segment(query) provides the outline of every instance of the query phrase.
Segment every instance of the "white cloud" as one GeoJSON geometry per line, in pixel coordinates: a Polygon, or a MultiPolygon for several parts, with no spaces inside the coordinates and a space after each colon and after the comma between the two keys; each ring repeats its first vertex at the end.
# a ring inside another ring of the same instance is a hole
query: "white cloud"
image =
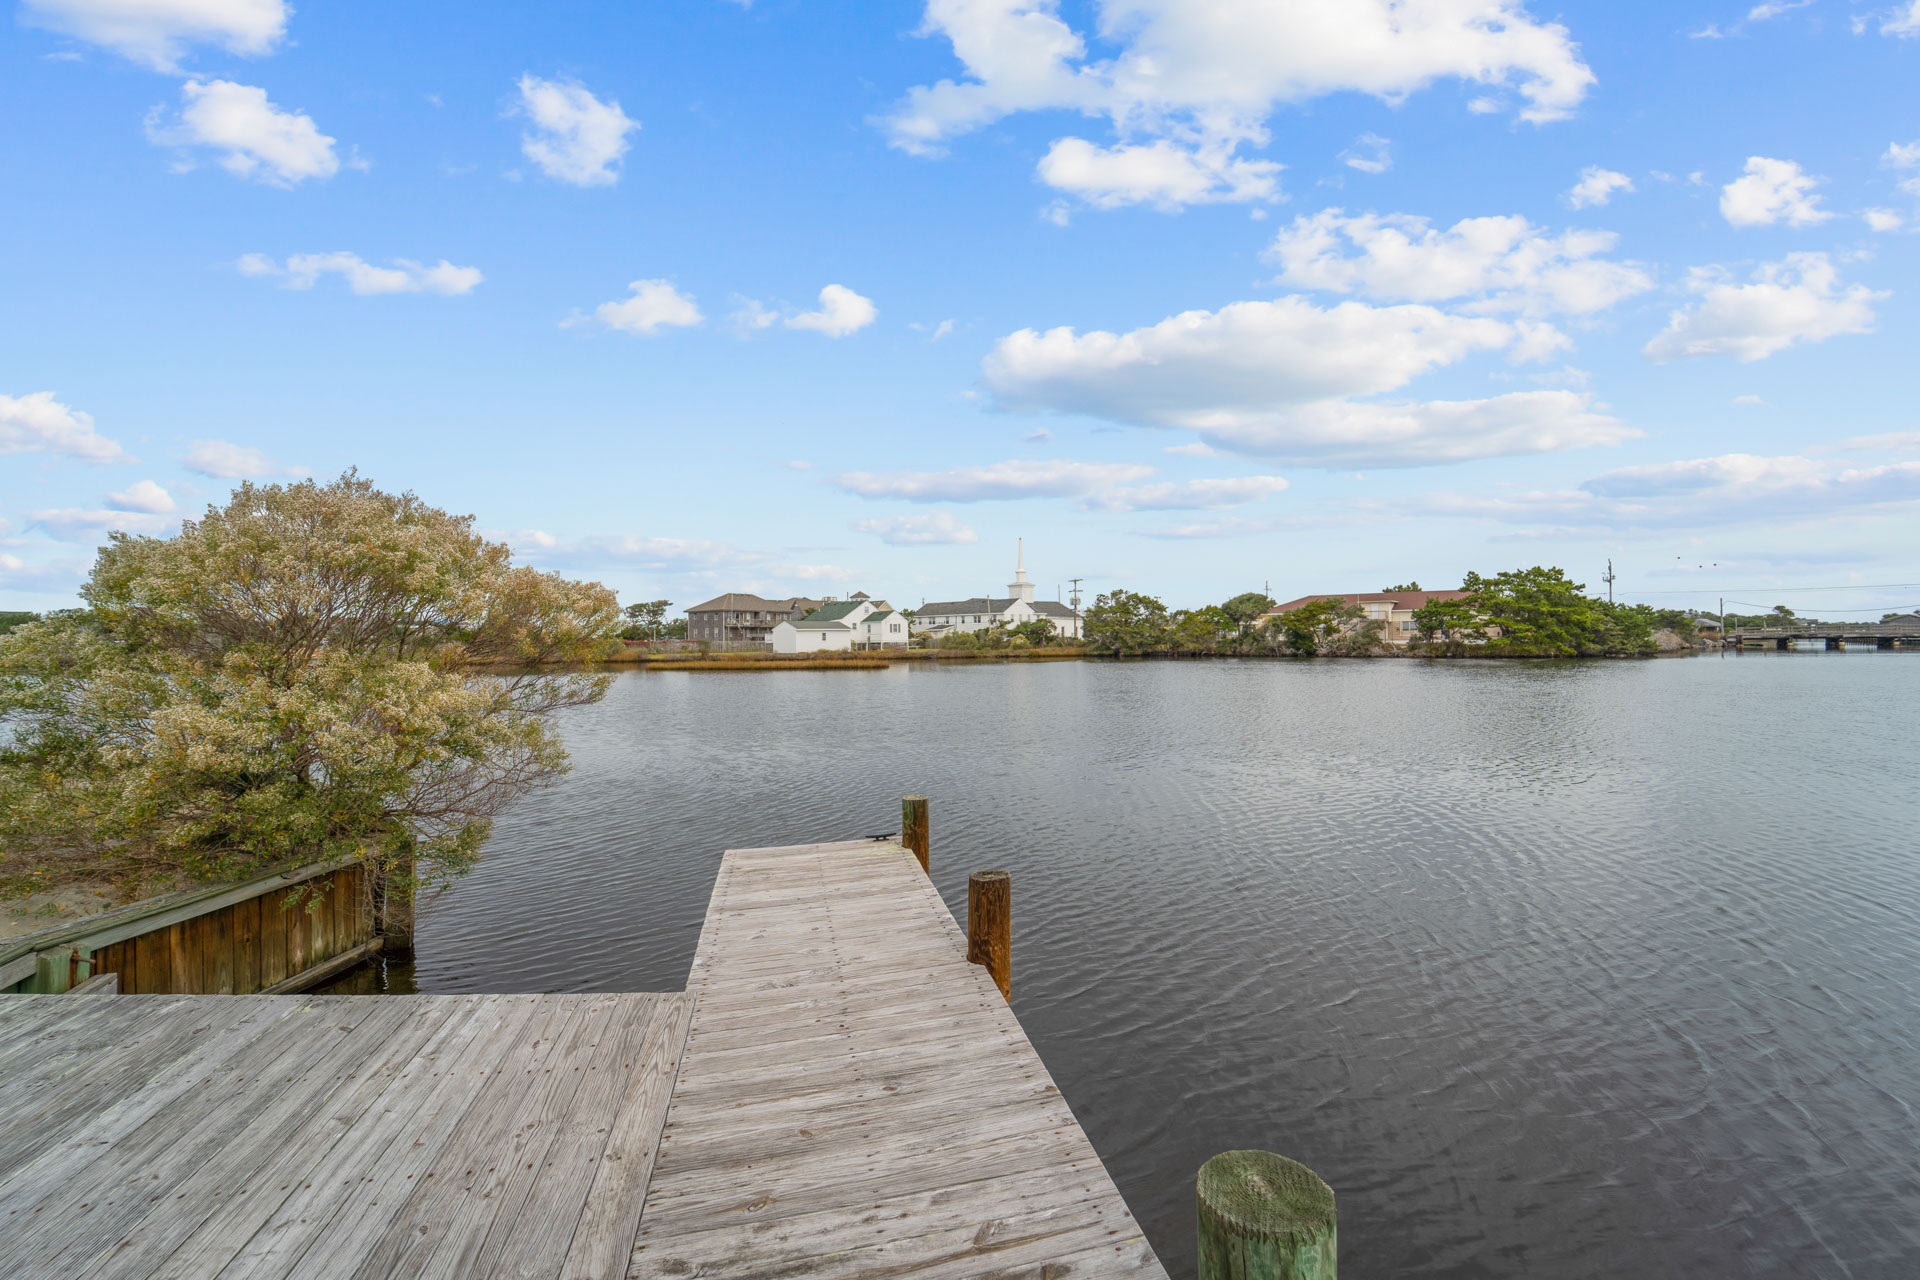
{"type": "Polygon", "coordinates": [[[147,134],[157,144],[182,148],[203,147],[219,152],[218,163],[235,176],[286,188],[305,180],[331,178],[341,167],[331,137],[321,134],[311,118],[303,113],[283,110],[268,100],[265,89],[222,80],[188,80],[182,87],[182,105],[177,120],[167,124],[159,107],[148,115],[147,134]]]}
{"type": "Polygon", "coordinates": [[[117,511],[146,513],[159,515],[173,513],[176,509],[175,501],[168,491],[150,479],[139,481],[123,492],[109,493],[106,500],[107,506],[117,511]]]}
{"type": "Polygon", "coordinates": [[[1729,223],[1737,227],[1769,225],[1782,220],[1795,227],[1811,226],[1830,219],[1835,214],[1819,207],[1820,197],[1813,190],[1825,180],[1804,173],[1796,162],[1753,156],[1746,162],[1745,175],[1721,188],[1720,210],[1729,223]]]}
{"type": "Polygon", "coordinates": [[[1438,79],[1451,77],[1517,91],[1523,118],[1543,122],[1571,114],[1594,81],[1564,26],[1534,21],[1520,0],[1419,0],[1274,4],[1261,0],[1097,0],[1092,27],[1111,57],[1090,56],[1086,39],[1061,16],[1058,0],[928,0],[920,34],[946,38],[964,69],[964,78],[914,87],[882,122],[892,144],[915,154],[936,154],[953,138],[1021,111],[1069,110],[1108,118],[1119,138],[1112,149],[1064,138],[1049,153],[1053,176],[1078,179],[1078,189],[1099,203],[1126,203],[1135,198],[1171,207],[1189,190],[1206,199],[1268,199],[1273,169],[1234,168],[1237,148],[1267,144],[1267,119],[1280,105],[1352,90],[1395,103],[1438,79]]]}
{"type": "Polygon", "coordinates": [[[567,566],[616,564],[658,572],[697,575],[709,571],[762,563],[766,556],[714,541],[623,534],[597,535],[575,540],[535,541],[521,537],[541,531],[525,530],[513,535],[515,550],[553,566],[567,566]]]}
{"type": "MultiPolygon", "coordinates": [[[[1277,194],[1280,163],[1237,158],[1228,145],[1188,147],[1166,140],[1102,147],[1075,136],[1056,140],[1036,168],[1043,182],[1103,209],[1135,204],[1149,204],[1170,211],[1188,204],[1272,199],[1277,194]]],[[[1063,206],[1054,221],[1065,226],[1067,213],[1063,206]]]]}
{"type": "Polygon", "coordinates": [[[1763,397],[1751,394],[1743,394],[1733,398],[1732,403],[1739,405],[1748,405],[1763,406],[1767,404],[1763,397]]]}
{"type": "Polygon", "coordinates": [[[1637,263],[1602,260],[1618,240],[1612,232],[1571,230],[1554,237],[1519,216],[1469,218],[1441,232],[1417,215],[1347,214],[1336,208],[1297,218],[1279,233],[1265,255],[1282,266],[1280,282],[1296,287],[1364,295],[1383,300],[1431,303],[1459,299],[1469,300],[1463,309],[1471,313],[1515,311],[1531,314],[1596,312],[1652,287],[1651,275],[1637,263]]]}
{"type": "Polygon", "coordinates": [[[1441,493],[1397,501],[1409,513],[1487,518],[1511,524],[1548,526],[1572,530],[1675,529],[1827,517],[1868,507],[1920,502],[1920,462],[1868,467],[1796,456],[1765,457],[1738,453],[1616,470],[1597,477],[1572,490],[1523,492],[1491,496],[1441,493]]]}
{"type": "Polygon", "coordinates": [[[1514,328],[1497,320],[1457,316],[1426,306],[1373,307],[1350,301],[1323,309],[1298,296],[1231,304],[1215,312],[1189,311],[1126,334],[1058,328],[1044,332],[1026,328],[1001,339],[984,363],[985,380],[1003,407],[1083,414],[1142,425],[1205,427],[1221,419],[1336,396],[1377,393],[1394,389],[1416,376],[1479,351],[1502,350],[1515,340],[1514,328]]]}
{"type": "Polygon", "coordinates": [[[518,82],[520,97],[518,108],[534,126],[522,136],[522,152],[552,179],[579,186],[611,185],[619,179],[618,164],[629,148],[628,135],[642,127],[625,114],[616,100],[601,101],[580,84],[523,75],[518,82]]]}
{"type": "Polygon", "coordinates": [[[728,315],[727,323],[729,327],[742,336],[771,327],[779,322],[779,314],[756,299],[736,297],[737,308],[728,315]]]}
{"type": "Polygon", "coordinates": [[[1119,487],[1091,496],[1086,504],[1091,509],[1125,511],[1222,509],[1257,502],[1288,487],[1288,480],[1273,476],[1250,476],[1119,487]]]}
{"type": "Polygon", "coordinates": [[[257,448],[247,447],[216,439],[200,439],[193,441],[182,463],[190,470],[205,476],[222,479],[245,479],[284,476],[300,477],[310,474],[309,468],[279,462],[257,448]]]}
{"type": "Polygon", "coordinates": [[[1341,153],[1340,158],[1348,167],[1370,174],[1381,174],[1391,168],[1390,141],[1385,137],[1369,132],[1361,135],[1352,147],[1341,153]]]}
{"type": "MultiPolygon", "coordinates": [[[[595,308],[592,319],[612,329],[645,336],[669,327],[687,327],[699,325],[703,318],[692,296],[681,292],[669,281],[662,279],[644,279],[630,282],[631,297],[604,303],[595,308]]],[[[562,323],[568,325],[584,323],[584,318],[576,317],[562,323]]]]}
{"type": "Polygon", "coordinates": [[[1904,224],[1904,219],[1901,214],[1894,210],[1876,207],[1863,210],[1862,216],[1872,231],[1884,233],[1899,230],[1904,224]]]}
{"type": "Polygon", "coordinates": [[[57,541],[80,541],[97,540],[110,529],[136,534],[156,534],[175,522],[166,515],[124,510],[63,508],[36,510],[28,513],[29,523],[57,541]]]}
{"type": "Polygon", "coordinates": [[[1920,0],[1908,0],[1904,6],[1888,11],[1880,28],[1881,33],[1905,38],[1920,37],[1920,0]]]}
{"type": "Polygon", "coordinates": [[[1258,415],[1248,415],[1201,428],[1202,438],[1220,448],[1295,464],[1329,468],[1364,466],[1420,466],[1620,444],[1644,435],[1596,408],[1590,394],[1564,389],[1510,393],[1480,400],[1388,402],[1329,400],[1258,415]]]}
{"type": "Polygon", "coordinates": [[[1190,311],[1129,333],[1022,330],[1001,340],[983,363],[984,379],[1003,408],[1081,414],[1139,426],[1189,428],[1215,447],[1313,465],[1411,465],[1616,443],[1640,434],[1594,408],[1589,396],[1568,391],[1540,391],[1458,402],[1358,402],[1352,398],[1393,392],[1420,375],[1484,351],[1534,354],[1565,343],[1553,327],[1463,316],[1420,305],[1376,307],[1350,301],[1322,309],[1296,296],[1269,302],[1239,302],[1214,312],[1190,311]]]}
{"type": "Polygon", "coordinates": [[[1746,16],[1746,20],[1756,22],[1765,21],[1791,11],[1807,7],[1813,0],[1766,0],[1752,7],[1746,16]]]}
{"type": "Polygon", "coordinates": [[[913,546],[920,545],[959,545],[976,543],[979,539],[976,531],[944,511],[930,514],[860,521],[856,526],[859,531],[877,536],[891,545],[913,546]]]}
{"type": "Polygon", "coordinates": [[[1567,204],[1574,209],[1606,205],[1615,192],[1632,193],[1635,189],[1632,179],[1625,174],[1591,165],[1583,169],[1579,179],[1566,195],[1567,204]]]}
{"type": "Polygon", "coordinates": [[[1079,497],[1152,475],[1153,468],[1136,464],[1062,461],[1014,460],[933,472],[848,472],[834,478],[840,488],[864,497],[901,499],[918,502],[965,502],[1054,497],[1079,497]]]}
{"type": "Polygon", "coordinates": [[[0,454],[35,452],[58,453],[101,463],[122,461],[126,457],[121,445],[96,433],[91,415],[56,401],[51,390],[16,396],[0,394],[0,454]]]}
{"type": "Polygon", "coordinates": [[[1920,449],[1920,431],[1879,434],[1849,438],[1843,442],[1843,448],[1880,451],[1907,451],[1920,449]]]}
{"type": "Polygon", "coordinates": [[[1644,347],[1644,354],[1656,363],[1703,356],[1729,355],[1743,362],[1757,361],[1797,343],[1821,341],[1839,335],[1871,332],[1876,317],[1871,302],[1886,296],[1859,285],[1841,287],[1833,264],[1824,253],[1795,253],[1776,263],[1762,264],[1750,284],[1734,284],[1718,269],[1702,268],[1693,271],[1687,287],[1702,299],[1693,309],[1673,312],[1668,327],[1644,347]]]}
{"type": "Polygon", "coordinates": [[[786,327],[821,332],[832,339],[847,336],[872,323],[878,314],[871,300],[842,285],[830,284],[822,288],[818,296],[820,305],[817,311],[798,314],[786,320],[786,327]]]}
{"type": "Polygon", "coordinates": [[[244,276],[282,278],[287,289],[310,289],[324,273],[342,275],[353,294],[363,295],[424,292],[450,296],[469,294],[485,278],[477,268],[456,266],[444,259],[432,267],[409,259],[394,259],[389,267],[371,265],[351,251],[289,255],[283,265],[262,254],[246,254],[235,265],[244,276]]]}
{"type": "MultiPolygon", "coordinates": [[[[1882,165],[1896,171],[1920,171],[1920,149],[1920,140],[1910,143],[1890,143],[1881,160],[1882,165]]],[[[1913,176],[1904,179],[1899,184],[1900,190],[1920,198],[1920,172],[1916,172],[1913,176]]],[[[1916,0],[1916,5],[1920,5],[1920,0],[1916,0]]]]}
{"type": "Polygon", "coordinates": [[[211,44],[238,55],[257,56],[271,53],[284,35],[289,9],[283,0],[23,0],[22,21],[73,36],[163,72],[175,72],[188,45],[211,44]]]}

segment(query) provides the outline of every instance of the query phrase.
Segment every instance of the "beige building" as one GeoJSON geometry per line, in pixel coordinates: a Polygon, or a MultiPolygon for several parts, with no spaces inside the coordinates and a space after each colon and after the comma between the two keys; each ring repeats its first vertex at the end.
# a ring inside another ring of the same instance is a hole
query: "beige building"
{"type": "Polygon", "coordinates": [[[1320,600],[1334,600],[1361,607],[1367,618],[1383,623],[1380,638],[1385,643],[1398,646],[1406,644],[1418,635],[1412,614],[1430,601],[1462,599],[1470,593],[1463,590],[1435,591],[1411,590],[1404,591],[1305,596],[1278,605],[1266,615],[1270,619],[1320,600]]]}

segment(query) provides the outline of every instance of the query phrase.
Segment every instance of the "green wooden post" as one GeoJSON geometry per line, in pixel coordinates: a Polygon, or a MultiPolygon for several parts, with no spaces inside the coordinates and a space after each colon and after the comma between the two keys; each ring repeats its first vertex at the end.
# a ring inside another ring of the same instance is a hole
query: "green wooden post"
{"type": "Polygon", "coordinates": [[[1334,1193],[1325,1182],[1303,1165],[1267,1151],[1243,1150],[1218,1154],[1203,1165],[1197,1178],[1199,1280],[1335,1280],[1337,1235],[1334,1193]]]}
{"type": "Polygon", "coordinates": [[[902,799],[901,843],[918,858],[924,873],[930,874],[930,838],[929,799],[924,796],[907,796],[902,799]]]}

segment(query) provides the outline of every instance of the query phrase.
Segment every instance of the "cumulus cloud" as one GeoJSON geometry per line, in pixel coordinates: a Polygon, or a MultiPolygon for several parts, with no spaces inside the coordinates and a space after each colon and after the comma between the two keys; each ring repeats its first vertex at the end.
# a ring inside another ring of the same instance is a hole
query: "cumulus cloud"
{"type": "Polygon", "coordinates": [[[456,266],[444,259],[432,267],[409,259],[393,259],[388,267],[373,266],[350,251],[290,255],[283,264],[262,254],[246,254],[235,265],[244,276],[279,278],[289,289],[309,289],[325,274],[339,274],[354,294],[364,295],[423,292],[451,296],[468,294],[485,279],[477,268],[456,266]]]}
{"type": "MultiPolygon", "coordinates": [[[[1037,173],[1046,184],[1104,209],[1146,203],[1169,211],[1190,204],[1272,199],[1277,194],[1280,163],[1237,158],[1227,144],[1189,147],[1165,140],[1102,147],[1075,136],[1056,140],[1038,164],[1037,173]]],[[[1055,221],[1065,224],[1066,210],[1062,206],[1055,221]]]]}
{"type": "Polygon", "coordinates": [[[1106,149],[1074,138],[1054,143],[1042,179],[1071,181],[1096,204],[1130,203],[1133,197],[1168,208],[1185,202],[1184,191],[1212,199],[1270,199],[1273,168],[1237,168],[1236,149],[1268,143],[1266,120],[1280,105],[1351,90],[1396,102],[1441,78],[1455,78],[1516,91],[1527,120],[1549,121],[1570,114],[1595,80],[1563,26],[1534,20],[1519,0],[1404,0],[1397,4],[1273,4],[1258,0],[1098,0],[1093,26],[1112,57],[1090,56],[1086,39],[1061,16],[1058,0],[929,0],[920,33],[945,38],[964,69],[962,77],[914,87],[881,122],[893,145],[917,154],[938,154],[949,140],[1016,112],[1064,109],[1109,118],[1119,143],[1106,149]]]}
{"type": "Polygon", "coordinates": [[[1825,517],[1869,507],[1920,502],[1920,462],[1867,467],[1797,456],[1767,457],[1736,453],[1610,471],[1571,490],[1519,492],[1494,496],[1441,493],[1397,501],[1404,510],[1417,514],[1480,517],[1511,524],[1585,530],[1673,529],[1825,517]]]}
{"type": "Polygon", "coordinates": [[[1900,190],[1920,198],[1920,139],[1910,143],[1890,143],[1881,160],[1882,165],[1897,172],[1904,172],[1912,174],[1899,182],[1900,190]]]}
{"type": "Polygon", "coordinates": [[[1566,195],[1567,204],[1574,209],[1606,205],[1616,191],[1630,193],[1635,190],[1632,180],[1625,174],[1591,165],[1583,169],[1579,179],[1566,195]]]}
{"type": "Polygon", "coordinates": [[[81,39],[163,72],[177,72],[179,60],[190,45],[209,44],[242,56],[257,56],[271,53],[284,35],[289,9],[283,0],[22,0],[22,21],[81,39]]]}
{"type": "Polygon", "coordinates": [[[971,544],[978,541],[977,532],[948,513],[939,512],[922,515],[859,521],[855,527],[860,531],[877,536],[889,544],[902,546],[971,544]]]}
{"type": "Polygon", "coordinates": [[[785,322],[788,328],[817,331],[831,338],[845,337],[872,323],[878,314],[871,300],[842,285],[829,283],[818,294],[819,306],[817,310],[792,316],[785,322]]]}
{"type": "Polygon", "coordinates": [[[1119,487],[1090,496],[1086,504],[1090,509],[1118,511],[1196,510],[1230,508],[1260,501],[1289,487],[1285,478],[1273,476],[1219,478],[1119,487]]]}
{"type": "Polygon", "coordinates": [[[249,479],[285,476],[300,477],[310,474],[309,468],[279,462],[257,448],[242,446],[218,439],[198,439],[193,441],[182,464],[197,474],[220,479],[249,479]]]}
{"type": "Polygon", "coordinates": [[[268,100],[265,89],[224,80],[189,80],[181,87],[182,105],[176,118],[167,121],[163,108],[154,108],[147,120],[148,137],[157,144],[185,149],[206,148],[216,152],[219,165],[237,177],[283,187],[333,176],[340,167],[334,139],[321,133],[309,115],[283,110],[268,100]]]}
{"type": "MultiPolygon", "coordinates": [[[[625,299],[603,303],[596,307],[590,319],[612,329],[643,336],[651,335],[665,328],[698,326],[704,320],[693,297],[680,291],[669,281],[662,279],[644,279],[630,282],[631,296],[625,299]]],[[[589,318],[575,317],[562,323],[568,325],[587,323],[589,318]]]]}
{"type": "Polygon", "coordinates": [[[100,539],[106,532],[113,530],[136,534],[158,534],[175,522],[166,515],[135,511],[104,509],[61,508],[30,511],[28,515],[30,527],[38,529],[56,541],[92,541],[100,539]]]}
{"type": "Polygon", "coordinates": [[[1876,207],[1865,209],[1861,215],[1872,231],[1884,233],[1899,230],[1904,224],[1904,219],[1901,214],[1894,210],[1876,207]]]}
{"type": "Polygon", "coordinates": [[[1596,407],[1591,394],[1566,390],[1539,390],[1464,401],[1364,401],[1332,400],[1225,420],[1199,429],[1203,439],[1220,448],[1296,464],[1330,468],[1420,466],[1620,444],[1644,435],[1596,407]]]}
{"type": "Polygon", "coordinates": [[[1817,342],[1836,336],[1870,332],[1876,319],[1872,303],[1886,296],[1861,285],[1841,286],[1836,269],[1825,253],[1795,253],[1776,263],[1762,264],[1747,284],[1733,283],[1720,268],[1696,268],[1686,286],[1701,299],[1694,307],[1673,312],[1668,327],[1645,346],[1644,355],[1657,363],[1704,356],[1727,355],[1743,362],[1757,361],[1795,344],[1817,342]]]}
{"type": "Polygon", "coordinates": [[[1349,149],[1341,153],[1340,158],[1348,167],[1370,174],[1381,174],[1391,168],[1390,141],[1385,137],[1369,132],[1361,135],[1349,149]]]}
{"type": "Polygon", "coordinates": [[[175,502],[169,492],[150,478],[136,483],[123,492],[109,493],[106,500],[106,506],[122,512],[136,512],[160,515],[173,513],[176,509],[175,502]]]}
{"type": "Polygon", "coordinates": [[[1564,391],[1517,393],[1485,400],[1417,402],[1358,401],[1397,390],[1416,377],[1483,351],[1534,354],[1565,343],[1553,327],[1460,315],[1421,305],[1375,307],[1352,301],[1323,309],[1295,295],[1270,302],[1239,302],[1213,312],[1191,311],[1130,333],[1022,330],[1001,340],[983,363],[983,377],[1002,408],[1082,414],[1133,425],[1192,429],[1212,446],[1311,465],[1412,465],[1615,443],[1639,435],[1595,408],[1587,395],[1564,391]]]}
{"type": "Polygon", "coordinates": [[[1652,287],[1652,277],[1639,263],[1604,260],[1618,241],[1612,232],[1571,230],[1555,236],[1516,215],[1463,219],[1444,231],[1433,228],[1426,218],[1410,215],[1347,214],[1337,207],[1299,218],[1278,233],[1266,256],[1281,265],[1280,283],[1341,294],[1358,293],[1380,300],[1431,303],[1463,299],[1467,313],[1504,312],[1590,314],[1652,287]]]}
{"type": "Polygon", "coordinates": [[[1721,189],[1720,209],[1727,222],[1737,227],[1769,225],[1783,220],[1793,227],[1811,226],[1830,219],[1835,214],[1819,207],[1821,198],[1813,190],[1825,180],[1805,173],[1797,162],[1754,156],[1746,162],[1744,176],[1729,183],[1721,189]]]}
{"type": "Polygon", "coordinates": [[[0,394],[0,454],[35,452],[57,453],[102,463],[123,461],[127,457],[119,444],[98,434],[91,415],[56,401],[53,391],[41,391],[18,396],[0,394]]]}
{"type": "Polygon", "coordinates": [[[900,499],[917,502],[964,502],[1055,497],[1079,497],[1152,475],[1153,468],[1139,464],[1028,460],[1012,460],[997,463],[926,472],[848,472],[836,476],[834,482],[842,489],[863,497],[900,499]]]}
{"type": "Polygon", "coordinates": [[[616,100],[602,101],[578,83],[546,80],[524,74],[518,82],[520,98],[517,109],[532,125],[522,136],[522,152],[552,179],[578,186],[610,185],[618,181],[620,161],[629,148],[628,135],[642,127],[625,114],[616,100]]]}
{"type": "Polygon", "coordinates": [[[516,551],[549,566],[559,567],[612,564],[659,573],[695,575],[765,562],[766,556],[714,541],[625,534],[596,535],[572,540],[559,539],[537,530],[522,530],[508,536],[516,551]]]}
{"type": "Polygon", "coordinates": [[[1880,30],[1882,34],[1905,38],[1920,37],[1920,0],[1906,0],[1905,4],[1885,12],[1880,30]]]}

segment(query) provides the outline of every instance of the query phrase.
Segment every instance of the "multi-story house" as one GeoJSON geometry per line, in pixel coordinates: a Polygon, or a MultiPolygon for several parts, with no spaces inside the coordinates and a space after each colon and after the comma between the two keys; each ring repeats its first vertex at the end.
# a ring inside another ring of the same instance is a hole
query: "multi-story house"
{"type": "Polygon", "coordinates": [[[1417,636],[1418,629],[1413,620],[1413,613],[1433,600],[1451,600],[1463,598],[1468,594],[1465,590],[1397,591],[1304,596],[1275,606],[1266,616],[1271,619],[1319,600],[1336,600],[1348,605],[1357,605],[1363,610],[1367,619],[1383,623],[1379,639],[1389,645],[1403,646],[1417,636]]]}
{"type": "Polygon", "coordinates": [[[796,620],[820,607],[821,601],[797,597],[771,601],[751,593],[729,593],[687,609],[688,639],[692,641],[769,643],[775,626],[783,621],[796,620]]]}

